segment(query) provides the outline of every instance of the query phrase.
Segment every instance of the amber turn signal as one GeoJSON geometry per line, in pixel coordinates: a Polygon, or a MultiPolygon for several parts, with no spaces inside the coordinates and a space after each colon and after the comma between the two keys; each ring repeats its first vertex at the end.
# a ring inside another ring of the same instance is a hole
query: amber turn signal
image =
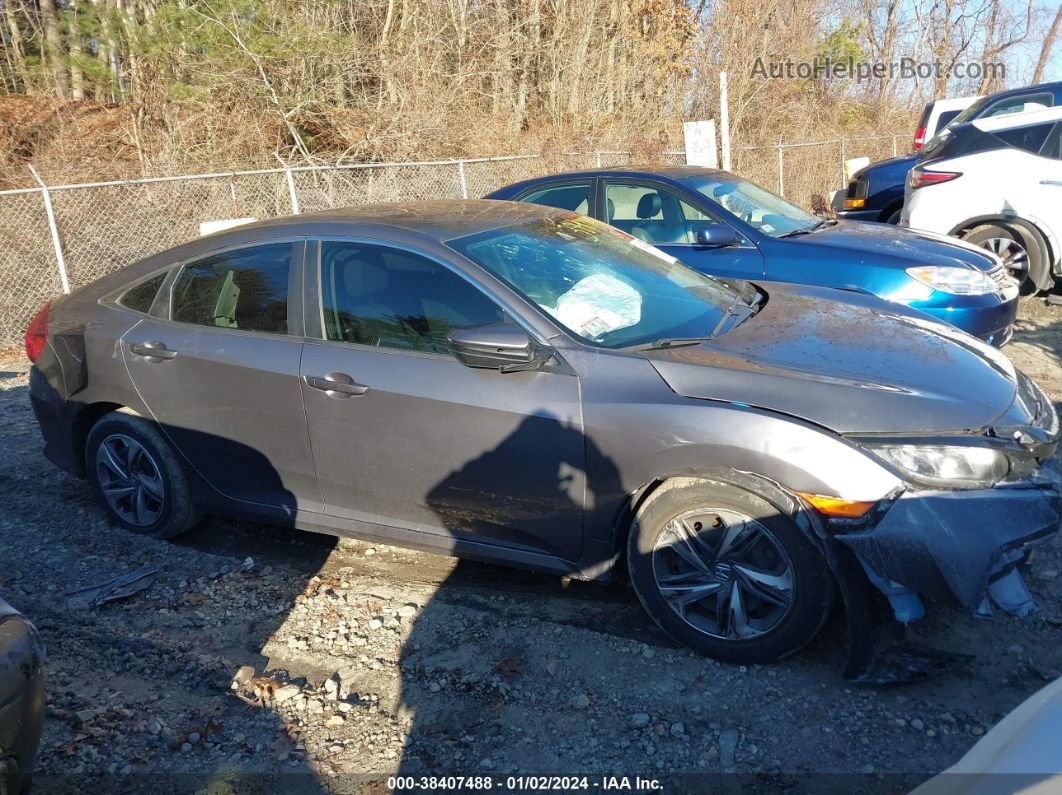
{"type": "Polygon", "coordinates": [[[858,518],[864,516],[877,502],[855,501],[847,500],[840,498],[814,494],[797,492],[799,496],[823,514],[829,516],[851,518],[858,518]]]}

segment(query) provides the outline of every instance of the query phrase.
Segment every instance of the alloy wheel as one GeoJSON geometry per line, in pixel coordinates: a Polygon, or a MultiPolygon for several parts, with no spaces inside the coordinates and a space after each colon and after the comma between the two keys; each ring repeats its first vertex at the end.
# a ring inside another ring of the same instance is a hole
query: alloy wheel
{"type": "Polygon", "coordinates": [[[1009,274],[1021,284],[1028,278],[1030,264],[1028,251],[1021,242],[1007,237],[993,237],[979,242],[980,246],[1000,257],[1009,274]]]}
{"type": "Polygon", "coordinates": [[[112,434],[104,439],[96,450],[96,469],[99,486],[110,508],[126,522],[139,527],[149,527],[159,520],[165,504],[165,488],[159,466],[146,448],[134,439],[123,434],[112,434]]]}
{"type": "Polygon", "coordinates": [[[671,610],[695,630],[716,638],[731,640],[747,640],[769,633],[788,615],[795,601],[796,586],[792,561],[782,545],[764,525],[753,518],[732,510],[707,507],[686,512],[668,522],[658,537],[652,553],[652,569],[659,592],[671,610]]]}

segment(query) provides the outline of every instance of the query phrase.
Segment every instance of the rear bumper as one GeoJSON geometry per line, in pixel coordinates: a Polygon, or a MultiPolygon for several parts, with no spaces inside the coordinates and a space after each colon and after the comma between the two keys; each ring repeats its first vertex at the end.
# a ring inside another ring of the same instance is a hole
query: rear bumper
{"type": "Polygon", "coordinates": [[[1057,534],[1062,520],[1062,477],[1046,470],[1030,481],[988,489],[965,491],[908,491],[900,497],[872,530],[839,535],[836,539],[850,548],[862,562],[883,577],[926,597],[957,602],[969,611],[983,609],[992,582],[1010,573],[1018,560],[1025,557],[1029,551],[1057,534]]]}
{"type": "Polygon", "coordinates": [[[74,448],[74,425],[76,417],[76,408],[74,404],[64,400],[55,388],[51,386],[44,374],[35,366],[30,371],[29,391],[31,404],[45,442],[44,451],[45,457],[60,468],[78,477],[83,476],[84,466],[74,448]]]}

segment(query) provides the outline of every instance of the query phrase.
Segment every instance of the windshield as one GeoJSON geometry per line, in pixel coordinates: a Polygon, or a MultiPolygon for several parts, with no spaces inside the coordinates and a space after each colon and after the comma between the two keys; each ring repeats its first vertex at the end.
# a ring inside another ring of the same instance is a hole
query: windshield
{"type": "Polygon", "coordinates": [[[970,120],[976,117],[992,97],[983,97],[967,107],[963,110],[949,122],[949,126],[957,126],[970,120]]]}
{"type": "Polygon", "coordinates": [[[619,230],[583,216],[564,213],[448,241],[447,245],[499,278],[580,339],[603,347],[616,348],[649,344],[663,338],[709,337],[734,306],[745,301],[741,293],[716,279],[697,273],[650,245],[619,230]]]}
{"type": "Polygon", "coordinates": [[[800,230],[811,230],[820,224],[819,218],[769,191],[751,182],[730,176],[725,177],[697,178],[690,181],[691,186],[703,195],[764,234],[774,237],[779,237],[800,230]]]}

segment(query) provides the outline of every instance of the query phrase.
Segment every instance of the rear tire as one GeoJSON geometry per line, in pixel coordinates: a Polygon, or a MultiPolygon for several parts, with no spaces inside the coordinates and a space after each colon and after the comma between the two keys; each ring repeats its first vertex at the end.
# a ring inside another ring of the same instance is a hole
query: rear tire
{"type": "Polygon", "coordinates": [[[101,418],[93,427],[88,436],[85,454],[88,477],[97,500],[115,522],[131,532],[157,538],[170,538],[186,531],[199,522],[201,516],[193,503],[184,468],[172,447],[154,425],[140,418],[118,413],[111,413],[101,418]]]}
{"type": "Polygon", "coordinates": [[[895,210],[886,218],[885,223],[893,225],[897,225],[899,223],[902,213],[902,207],[895,210]]]}
{"type": "Polygon", "coordinates": [[[628,566],[633,587],[644,608],[660,627],[679,642],[718,660],[736,663],[768,663],[797,652],[815,637],[827,618],[833,603],[834,585],[828,566],[817,548],[792,519],[761,496],[727,484],[705,481],[663,486],[638,513],[628,541],[628,566]]]}
{"type": "Polygon", "coordinates": [[[1002,223],[996,223],[977,227],[965,234],[963,239],[999,256],[1012,277],[1018,280],[1021,294],[1028,295],[1035,293],[1046,281],[1045,266],[1038,243],[1029,233],[1014,226],[1002,223]]]}

